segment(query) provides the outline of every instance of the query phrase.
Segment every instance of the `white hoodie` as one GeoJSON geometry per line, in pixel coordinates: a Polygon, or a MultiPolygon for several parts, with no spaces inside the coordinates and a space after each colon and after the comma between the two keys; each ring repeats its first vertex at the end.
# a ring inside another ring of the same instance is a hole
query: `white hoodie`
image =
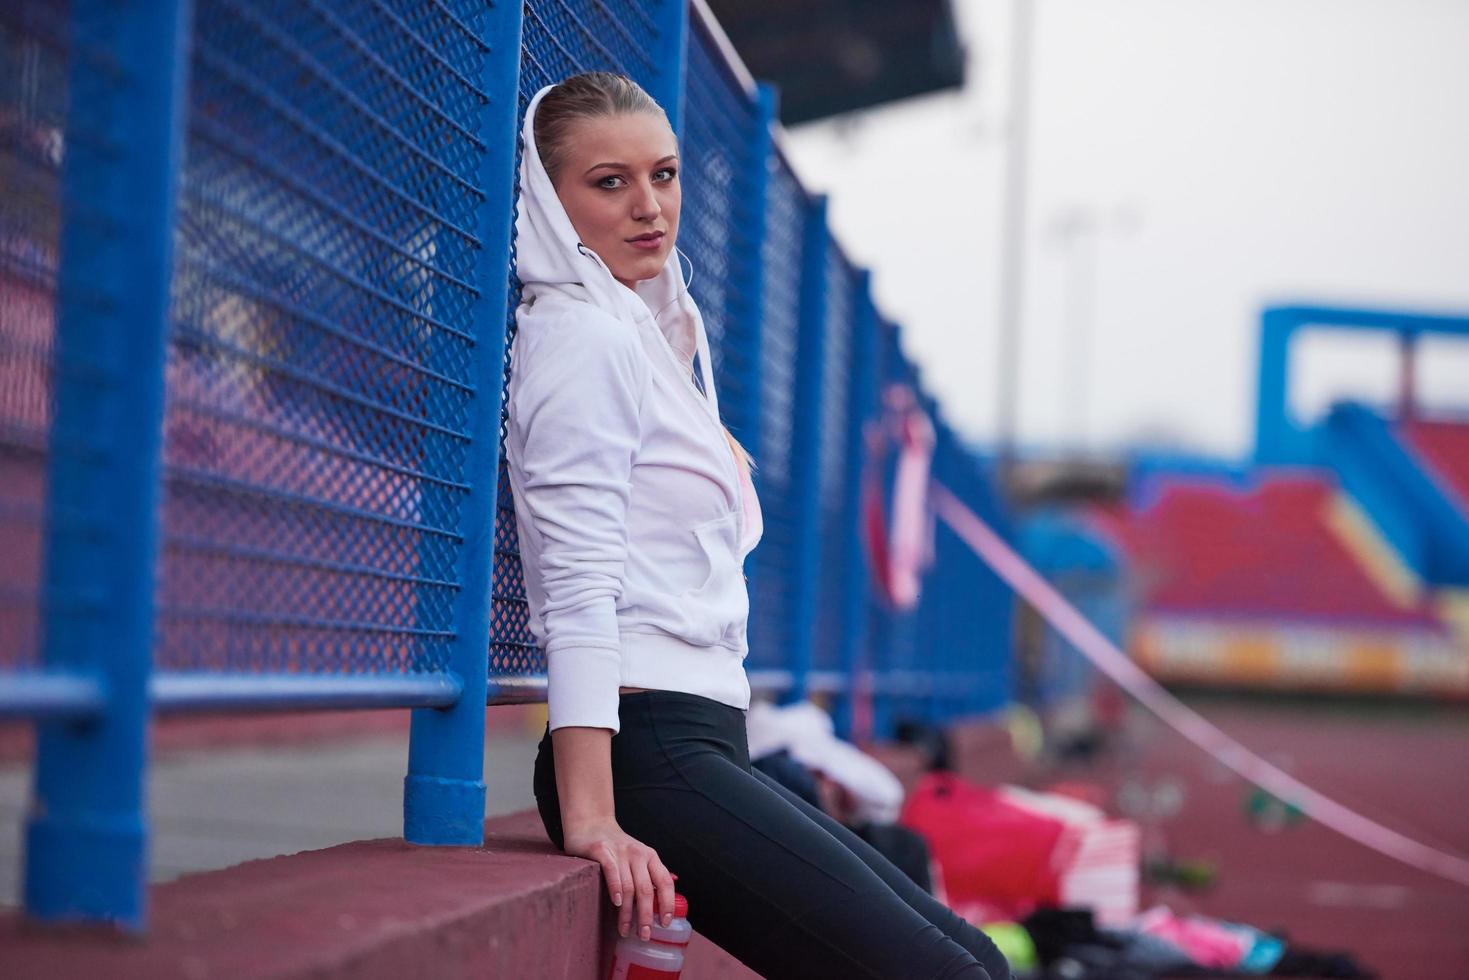
{"type": "Polygon", "coordinates": [[[618,729],[619,685],[695,693],[741,709],[749,708],[750,690],[744,666],[749,599],[741,565],[762,534],[763,523],[753,484],[722,433],[704,322],[681,277],[676,251],[656,277],[629,289],[614,278],[600,257],[580,243],[536,151],[532,120],[549,86],[537,92],[526,111],[515,236],[518,274],[524,286],[511,353],[506,449],[532,633],[548,659],[549,727],[584,726],[618,729]],[[693,355],[698,351],[705,398],[693,384],[693,355]]]}

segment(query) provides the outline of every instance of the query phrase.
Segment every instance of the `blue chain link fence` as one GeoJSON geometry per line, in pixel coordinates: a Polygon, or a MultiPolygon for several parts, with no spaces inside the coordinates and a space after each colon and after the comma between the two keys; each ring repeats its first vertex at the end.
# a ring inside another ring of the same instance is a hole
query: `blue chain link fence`
{"type": "Polygon", "coordinates": [[[1008,699],[1011,603],[997,581],[941,526],[917,609],[898,612],[875,596],[861,530],[867,439],[891,384],[913,389],[938,430],[933,474],[988,520],[1004,522],[986,475],[949,428],[872,299],[869,274],[855,267],[827,230],[825,201],[802,188],[775,134],[776,92],[751,80],[701,3],[582,0],[495,4],[465,0],[200,0],[144,5],[101,0],[13,0],[0,15],[0,350],[0,717],[29,719],[39,733],[34,807],[26,828],[26,908],[39,918],[108,920],[138,931],[146,921],[145,737],[149,714],[220,708],[407,707],[415,709],[405,793],[405,838],[430,845],[480,842],[484,705],[545,698],[544,659],[531,637],[500,437],[517,287],[511,239],[519,122],[533,92],[575,71],[610,68],[633,76],[667,107],[680,135],[685,193],[680,239],[706,319],[726,423],[754,454],[767,531],[747,566],[752,599],[749,666],[753,685],[787,699],[827,695],[844,731],[853,723],[859,675],[871,676],[876,736],[904,715],[936,721],[995,708],[1008,699]]]}
{"type": "Polygon", "coordinates": [[[39,606],[43,515],[52,412],[50,394],[54,381],[55,298],[59,265],[61,148],[68,93],[69,42],[65,4],[23,4],[0,13],[0,102],[0,206],[0,552],[6,557],[0,563],[0,666],[9,671],[35,667],[39,661],[39,606]]]}

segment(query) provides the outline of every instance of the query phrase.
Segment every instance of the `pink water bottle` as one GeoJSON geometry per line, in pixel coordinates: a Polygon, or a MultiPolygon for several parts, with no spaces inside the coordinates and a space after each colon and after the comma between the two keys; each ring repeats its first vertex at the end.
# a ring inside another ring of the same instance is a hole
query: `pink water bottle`
{"type": "Polygon", "coordinates": [[[660,925],[657,916],[652,922],[649,940],[641,940],[635,921],[628,936],[620,938],[615,948],[609,980],[678,980],[684,964],[685,952],[693,931],[687,919],[687,902],[684,896],[675,894],[674,916],[667,926],[660,925]]]}

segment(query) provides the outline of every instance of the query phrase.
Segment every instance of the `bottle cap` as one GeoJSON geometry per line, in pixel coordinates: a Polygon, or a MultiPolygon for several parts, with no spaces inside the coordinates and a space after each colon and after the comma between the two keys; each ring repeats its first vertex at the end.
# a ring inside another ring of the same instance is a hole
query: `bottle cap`
{"type": "Polygon", "coordinates": [[[682,895],[675,892],[674,909],[674,917],[679,918],[686,917],[688,908],[687,899],[682,895]]]}

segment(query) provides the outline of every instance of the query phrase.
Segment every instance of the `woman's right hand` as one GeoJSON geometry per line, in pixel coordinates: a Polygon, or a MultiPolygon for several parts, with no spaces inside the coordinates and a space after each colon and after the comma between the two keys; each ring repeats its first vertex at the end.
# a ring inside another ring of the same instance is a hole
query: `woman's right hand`
{"type": "Polygon", "coordinates": [[[640,937],[648,940],[655,915],[655,894],[663,925],[667,925],[673,917],[675,887],[672,876],[653,849],[625,833],[613,819],[606,819],[564,829],[563,848],[565,853],[596,861],[602,866],[610,898],[619,909],[618,925],[619,935],[627,936],[635,913],[640,937]]]}

